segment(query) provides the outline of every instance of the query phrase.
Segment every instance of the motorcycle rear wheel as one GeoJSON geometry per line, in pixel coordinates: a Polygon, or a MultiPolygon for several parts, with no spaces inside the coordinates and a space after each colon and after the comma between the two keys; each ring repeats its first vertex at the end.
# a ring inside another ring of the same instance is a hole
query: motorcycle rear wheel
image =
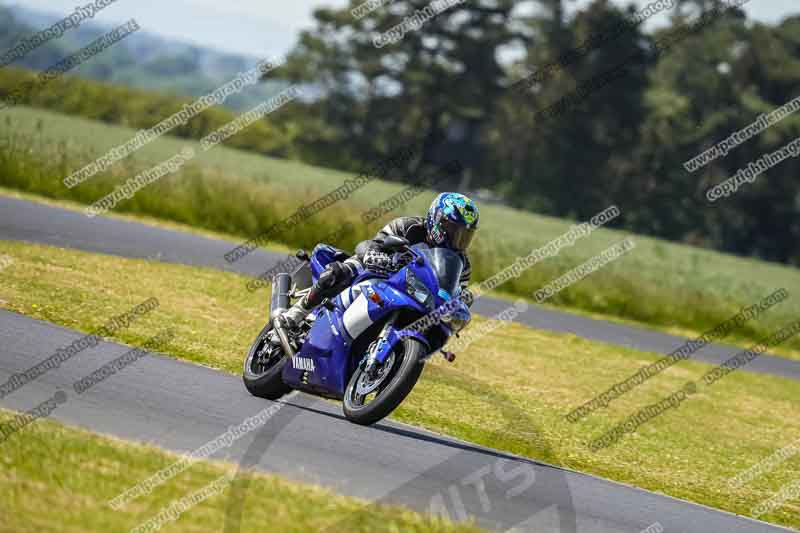
{"type": "Polygon", "coordinates": [[[362,425],[370,425],[386,417],[397,408],[411,391],[420,377],[424,367],[422,359],[426,354],[426,347],[419,341],[413,338],[405,338],[394,352],[388,373],[378,388],[375,396],[369,403],[365,403],[367,394],[362,396],[358,394],[359,381],[363,385],[366,378],[363,368],[359,366],[354,373],[346,387],[343,402],[343,411],[346,418],[354,423],[362,425]]]}
{"type": "Polygon", "coordinates": [[[282,381],[282,370],[288,359],[280,346],[269,346],[267,336],[272,327],[269,322],[262,330],[251,346],[244,364],[243,379],[246,388],[254,396],[272,400],[277,400],[293,389],[282,381]]]}

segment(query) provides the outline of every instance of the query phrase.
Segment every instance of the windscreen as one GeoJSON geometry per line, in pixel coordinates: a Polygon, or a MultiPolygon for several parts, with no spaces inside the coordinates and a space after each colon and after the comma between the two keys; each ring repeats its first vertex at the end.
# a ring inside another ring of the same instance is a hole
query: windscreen
{"type": "Polygon", "coordinates": [[[445,290],[451,296],[455,293],[458,287],[463,267],[463,263],[459,255],[455,252],[446,248],[430,248],[425,245],[418,245],[414,247],[424,255],[431,266],[437,278],[439,288],[445,290]]]}

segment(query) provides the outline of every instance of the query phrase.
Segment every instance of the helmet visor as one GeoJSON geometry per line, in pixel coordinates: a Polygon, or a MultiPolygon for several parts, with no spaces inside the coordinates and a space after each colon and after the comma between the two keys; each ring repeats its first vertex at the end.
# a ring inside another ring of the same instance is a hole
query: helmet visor
{"type": "Polygon", "coordinates": [[[468,249],[475,235],[477,228],[470,228],[462,224],[457,223],[450,220],[443,220],[443,227],[448,237],[449,242],[452,248],[459,251],[464,251],[468,249]]]}

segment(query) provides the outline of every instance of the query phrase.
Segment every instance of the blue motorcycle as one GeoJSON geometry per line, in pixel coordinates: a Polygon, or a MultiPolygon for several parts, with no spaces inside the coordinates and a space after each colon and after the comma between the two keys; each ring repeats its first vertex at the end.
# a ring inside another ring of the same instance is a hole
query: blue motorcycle
{"type": "Polygon", "coordinates": [[[274,326],[274,318],[287,309],[292,301],[305,295],[327,265],[333,261],[342,261],[349,256],[341,250],[325,244],[317,245],[310,256],[301,250],[297,256],[304,262],[291,273],[279,273],[273,277],[269,321],[250,348],[244,366],[243,380],[248,391],[256,396],[274,400],[295,389],[326,398],[342,400],[345,418],[358,424],[369,425],[389,415],[411,391],[422,373],[425,362],[438,350],[451,362],[455,357],[443,349],[449,338],[465,327],[471,319],[470,311],[461,298],[459,280],[464,265],[458,254],[445,248],[431,248],[424,244],[411,245],[404,239],[390,235],[383,242],[383,248],[391,253],[392,261],[384,268],[361,271],[348,288],[334,298],[325,301],[293,332],[274,326]]]}

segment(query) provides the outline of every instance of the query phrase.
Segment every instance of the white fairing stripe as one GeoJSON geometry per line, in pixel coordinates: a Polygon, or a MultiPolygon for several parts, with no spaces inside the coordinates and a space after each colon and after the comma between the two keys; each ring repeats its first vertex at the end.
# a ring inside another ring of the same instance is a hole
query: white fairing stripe
{"type": "Polygon", "coordinates": [[[343,290],[339,295],[340,300],[341,304],[345,309],[361,294],[364,285],[370,284],[371,280],[368,280],[343,290]]]}
{"type": "Polygon", "coordinates": [[[345,329],[352,339],[355,339],[373,323],[372,319],[368,316],[368,301],[366,296],[362,292],[347,309],[343,316],[343,321],[345,329]]]}
{"type": "Polygon", "coordinates": [[[341,295],[342,303],[343,307],[347,308],[352,302],[354,298],[354,287],[349,287],[343,291],[342,291],[341,295]]]}

